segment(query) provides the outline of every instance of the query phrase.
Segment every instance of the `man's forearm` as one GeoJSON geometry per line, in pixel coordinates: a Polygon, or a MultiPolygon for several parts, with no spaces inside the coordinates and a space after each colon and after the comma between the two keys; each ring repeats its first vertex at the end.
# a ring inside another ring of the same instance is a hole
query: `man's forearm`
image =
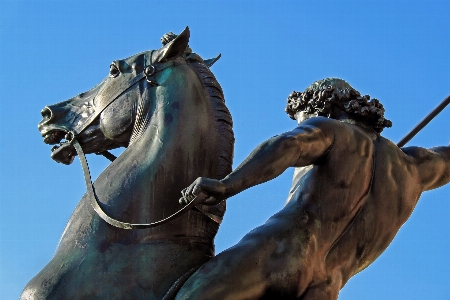
{"type": "Polygon", "coordinates": [[[298,159],[300,149],[297,141],[294,137],[287,134],[283,134],[272,138],[262,143],[231,173],[221,181],[226,187],[225,196],[230,197],[250,187],[270,180],[280,175],[289,167],[294,165],[298,159]]]}

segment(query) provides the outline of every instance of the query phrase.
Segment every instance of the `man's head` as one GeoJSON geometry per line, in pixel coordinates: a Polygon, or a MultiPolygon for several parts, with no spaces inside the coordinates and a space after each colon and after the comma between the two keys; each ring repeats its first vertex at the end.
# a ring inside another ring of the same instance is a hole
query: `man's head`
{"type": "Polygon", "coordinates": [[[333,113],[337,110],[345,112],[351,119],[369,126],[379,133],[386,127],[392,127],[392,122],[384,118],[384,109],[382,104],[375,98],[371,100],[369,95],[362,96],[359,92],[352,88],[348,83],[341,79],[335,78],[325,78],[325,79],[317,81],[312,84],[303,92],[293,92],[288,96],[286,111],[292,119],[296,119],[296,115],[313,115],[329,117],[333,118],[333,113]]]}

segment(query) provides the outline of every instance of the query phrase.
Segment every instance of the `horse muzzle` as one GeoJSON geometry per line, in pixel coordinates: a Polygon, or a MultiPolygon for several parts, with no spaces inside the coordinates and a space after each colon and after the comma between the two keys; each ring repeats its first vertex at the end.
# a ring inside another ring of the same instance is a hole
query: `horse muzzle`
{"type": "Polygon", "coordinates": [[[44,143],[54,145],[51,149],[51,158],[57,162],[62,163],[68,165],[72,163],[76,155],[76,151],[72,144],[73,134],[69,132],[63,130],[53,129],[44,134],[43,135],[44,139],[44,143]]]}
{"type": "Polygon", "coordinates": [[[51,145],[55,145],[51,149],[51,158],[57,162],[62,163],[68,165],[72,163],[76,154],[75,149],[68,138],[69,138],[70,130],[64,127],[59,125],[52,122],[54,118],[54,113],[49,107],[45,107],[41,112],[43,119],[39,124],[38,128],[43,138],[44,143],[51,145]]]}

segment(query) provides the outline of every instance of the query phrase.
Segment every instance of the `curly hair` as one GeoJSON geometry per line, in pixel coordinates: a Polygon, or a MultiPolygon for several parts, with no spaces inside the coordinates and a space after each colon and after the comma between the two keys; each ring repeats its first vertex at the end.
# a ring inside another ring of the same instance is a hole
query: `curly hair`
{"type": "Polygon", "coordinates": [[[295,119],[295,114],[302,111],[310,114],[317,113],[317,115],[329,117],[333,107],[336,106],[340,109],[348,113],[351,118],[374,128],[377,133],[381,133],[384,128],[392,126],[392,122],[384,118],[384,107],[376,98],[370,99],[369,95],[360,96],[362,95],[343,80],[338,78],[326,78],[315,82],[311,85],[303,92],[298,92],[294,91],[288,96],[286,111],[290,118],[295,119]]]}

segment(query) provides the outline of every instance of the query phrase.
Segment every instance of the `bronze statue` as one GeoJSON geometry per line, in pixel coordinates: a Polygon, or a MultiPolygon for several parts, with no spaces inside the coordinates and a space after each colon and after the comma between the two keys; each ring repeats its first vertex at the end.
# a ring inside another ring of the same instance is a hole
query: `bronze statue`
{"type": "Polygon", "coordinates": [[[215,206],[225,199],[253,186],[275,178],[289,167],[295,167],[293,182],[285,207],[273,216],[263,225],[251,231],[236,245],[215,256],[194,273],[181,288],[176,299],[304,299],[337,299],[340,290],[352,276],[361,271],[374,261],[389,245],[402,225],[410,216],[422,192],[450,183],[450,146],[427,149],[416,147],[400,148],[380,135],[383,128],[391,126],[391,122],[384,118],[384,108],[378,100],[363,96],[342,79],[328,78],[314,83],[302,93],[294,92],[288,98],[287,114],[298,121],[298,127],[291,131],[272,138],[259,145],[240,166],[222,180],[199,178],[183,191],[183,197],[179,202],[188,202],[196,197],[195,201],[215,206]]]}
{"type": "Polygon", "coordinates": [[[33,278],[24,289],[21,299],[161,299],[176,281],[187,276],[214,255],[214,239],[225,210],[225,202],[212,206],[200,205],[171,221],[157,227],[136,225],[156,222],[173,214],[181,208],[178,203],[179,191],[201,175],[219,179],[231,172],[234,141],[231,116],[225,104],[222,89],[208,67],[217,60],[204,60],[188,47],[189,28],[178,36],[169,33],[163,39],[164,46],[157,50],[143,52],[111,64],[108,76],[93,89],[66,101],[45,107],[42,111],[43,119],[38,126],[46,144],[59,144],[53,147],[52,158],[57,162],[71,164],[79,145],[84,153],[96,153],[123,146],[128,148],[105,169],[95,182],[95,195],[88,193],[81,200],[67,224],[53,258],[44,269],[33,278]],[[147,228],[135,231],[123,228],[147,228]],[[67,141],[60,144],[65,136],[67,141]]]}

